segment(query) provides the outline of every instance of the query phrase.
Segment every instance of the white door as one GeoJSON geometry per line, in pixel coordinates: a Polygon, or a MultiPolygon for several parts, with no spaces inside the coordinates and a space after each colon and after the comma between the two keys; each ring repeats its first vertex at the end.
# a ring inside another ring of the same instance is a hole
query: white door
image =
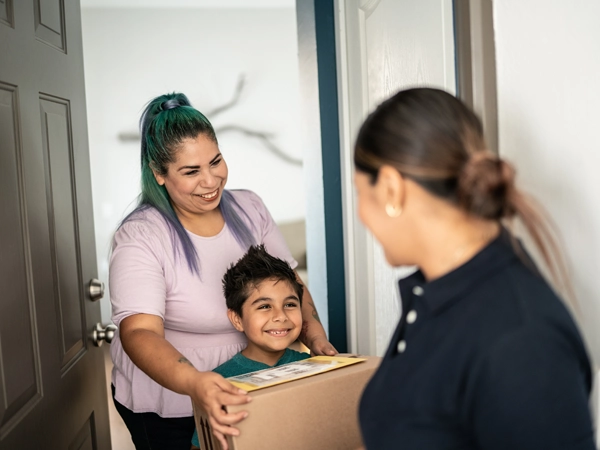
{"type": "Polygon", "coordinates": [[[341,134],[346,262],[347,306],[350,351],[365,354],[383,354],[399,318],[400,310],[396,279],[414,269],[404,268],[392,270],[386,262],[381,249],[359,222],[356,212],[355,192],[352,182],[352,156],[355,136],[365,116],[383,100],[403,88],[419,86],[439,87],[455,94],[455,60],[452,0],[339,0],[335,3],[338,25],[338,73],[340,90],[341,134]]]}

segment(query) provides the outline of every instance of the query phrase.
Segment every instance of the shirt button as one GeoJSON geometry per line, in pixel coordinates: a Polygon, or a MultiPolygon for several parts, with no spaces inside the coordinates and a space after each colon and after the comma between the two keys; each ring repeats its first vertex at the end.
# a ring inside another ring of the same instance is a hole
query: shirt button
{"type": "Polygon", "coordinates": [[[422,296],[424,292],[424,289],[420,286],[414,286],[412,290],[413,294],[417,296],[422,296]]]}
{"type": "Polygon", "coordinates": [[[407,315],[406,317],[406,321],[408,324],[412,324],[416,321],[417,317],[417,313],[415,310],[411,310],[407,315]]]}
{"type": "Polygon", "coordinates": [[[406,347],[407,345],[405,340],[400,340],[397,345],[397,349],[398,353],[403,353],[406,349],[406,347]]]}

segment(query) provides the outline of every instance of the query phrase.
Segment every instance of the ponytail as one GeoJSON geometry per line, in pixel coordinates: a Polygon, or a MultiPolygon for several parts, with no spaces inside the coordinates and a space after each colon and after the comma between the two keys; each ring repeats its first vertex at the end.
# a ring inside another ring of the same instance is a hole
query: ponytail
{"type": "Polygon", "coordinates": [[[511,164],[487,151],[479,151],[472,154],[459,175],[457,193],[457,203],[460,208],[468,213],[480,218],[500,221],[510,230],[516,252],[528,266],[532,264],[514,237],[515,219],[519,220],[541,256],[556,289],[574,304],[575,302],[574,292],[568,276],[567,267],[558,242],[558,234],[547,213],[533,199],[522,192],[515,185],[515,169],[511,164]]]}
{"type": "MultiPolygon", "coordinates": [[[[166,176],[169,164],[174,161],[177,150],[185,139],[193,139],[200,135],[204,135],[214,142],[218,143],[213,127],[207,118],[199,111],[192,107],[187,97],[181,93],[174,93],[159,96],[150,101],[144,110],[140,119],[141,141],[141,190],[137,207],[121,223],[119,227],[130,220],[137,212],[152,208],[160,214],[168,226],[171,236],[175,257],[182,253],[191,272],[200,275],[200,262],[194,244],[173,209],[169,195],[165,187],[157,183],[154,173],[166,176]]],[[[225,222],[230,229],[236,240],[244,250],[256,243],[251,231],[240,215],[248,217],[229,191],[224,190],[219,205],[225,222]]]]}

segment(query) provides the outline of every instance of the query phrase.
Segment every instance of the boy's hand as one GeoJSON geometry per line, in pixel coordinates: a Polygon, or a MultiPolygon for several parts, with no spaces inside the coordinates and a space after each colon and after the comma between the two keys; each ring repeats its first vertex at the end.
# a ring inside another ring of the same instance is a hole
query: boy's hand
{"type": "Polygon", "coordinates": [[[311,351],[311,356],[323,355],[326,356],[333,356],[339,353],[338,352],[333,345],[329,342],[327,338],[323,336],[316,336],[312,341],[309,347],[311,351]]]}
{"type": "Polygon", "coordinates": [[[211,372],[199,372],[199,376],[196,383],[194,390],[193,400],[199,407],[205,411],[208,416],[209,423],[212,428],[214,436],[219,440],[223,450],[228,450],[226,435],[239,436],[239,430],[232,426],[248,416],[247,411],[241,411],[237,413],[227,413],[224,406],[245,404],[251,401],[251,397],[244,391],[236,387],[224,379],[221,375],[211,372]]]}

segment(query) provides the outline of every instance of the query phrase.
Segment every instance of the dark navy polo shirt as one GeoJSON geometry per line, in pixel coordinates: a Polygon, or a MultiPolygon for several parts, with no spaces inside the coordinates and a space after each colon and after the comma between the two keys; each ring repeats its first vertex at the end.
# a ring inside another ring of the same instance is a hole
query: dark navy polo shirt
{"type": "Polygon", "coordinates": [[[364,391],[359,412],[363,439],[368,450],[389,449],[426,450],[461,449],[510,450],[595,450],[588,398],[591,388],[591,369],[586,350],[578,329],[564,305],[542,278],[515,253],[508,232],[504,230],[500,236],[464,265],[440,278],[427,283],[420,270],[399,282],[403,313],[380,367],[364,391]]]}

